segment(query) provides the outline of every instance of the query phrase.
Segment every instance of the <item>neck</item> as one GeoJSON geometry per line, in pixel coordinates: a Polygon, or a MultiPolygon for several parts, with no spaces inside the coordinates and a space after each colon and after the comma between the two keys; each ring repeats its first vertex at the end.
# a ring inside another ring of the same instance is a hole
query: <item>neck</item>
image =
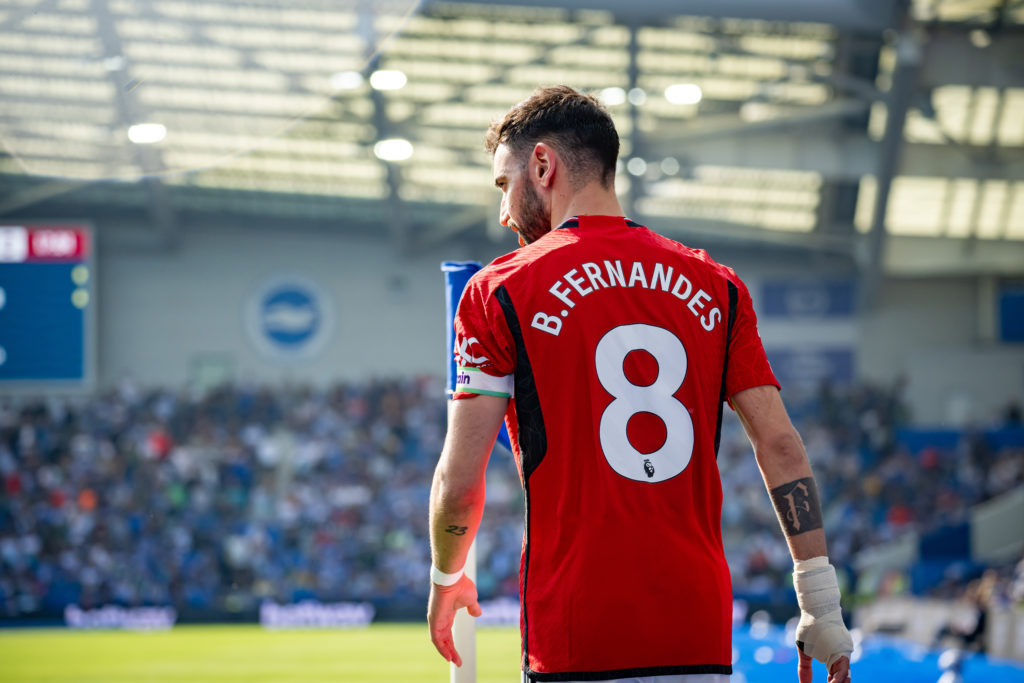
{"type": "Polygon", "coordinates": [[[552,199],[551,228],[554,229],[573,216],[589,215],[625,216],[614,191],[614,187],[606,188],[598,182],[594,182],[575,192],[556,192],[552,199]]]}

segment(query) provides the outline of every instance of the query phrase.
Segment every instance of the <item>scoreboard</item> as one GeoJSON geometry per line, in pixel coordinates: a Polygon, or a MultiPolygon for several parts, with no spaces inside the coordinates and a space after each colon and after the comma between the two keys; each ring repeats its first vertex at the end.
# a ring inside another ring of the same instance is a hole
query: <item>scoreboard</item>
{"type": "Polygon", "coordinates": [[[92,361],[94,312],[93,234],[89,226],[82,224],[0,225],[0,391],[21,387],[36,389],[49,387],[70,388],[88,388],[93,379],[92,361]]]}

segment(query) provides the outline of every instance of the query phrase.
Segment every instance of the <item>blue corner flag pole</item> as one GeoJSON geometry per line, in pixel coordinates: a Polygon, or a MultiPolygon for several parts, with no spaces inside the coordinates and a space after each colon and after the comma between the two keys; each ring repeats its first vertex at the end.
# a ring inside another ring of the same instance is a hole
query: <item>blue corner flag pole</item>
{"type": "MultiPolygon", "coordinates": [[[[453,353],[455,341],[454,322],[456,311],[463,291],[470,278],[483,267],[479,262],[471,261],[458,262],[446,261],[441,264],[441,269],[444,274],[445,282],[445,293],[447,317],[446,322],[447,329],[446,348],[448,370],[447,375],[446,394],[450,399],[454,392],[457,371],[453,353]]],[[[497,439],[500,444],[511,452],[510,437],[504,424],[502,424],[497,439]]]]}
{"type": "MultiPolygon", "coordinates": [[[[447,370],[446,395],[450,400],[455,391],[457,370],[454,358],[455,333],[454,326],[455,316],[462,293],[472,275],[481,269],[481,264],[473,261],[465,262],[443,262],[440,266],[445,278],[446,322],[447,331],[446,340],[447,370]]],[[[457,612],[453,627],[453,635],[456,647],[463,661],[463,667],[456,667],[453,662],[450,666],[450,683],[476,683],[476,652],[475,621],[464,608],[457,612]]],[[[472,580],[476,582],[476,544],[474,540],[467,557],[464,571],[472,580]]],[[[511,451],[510,441],[506,428],[503,424],[498,436],[498,442],[511,451]]]]}
{"type": "MultiPolygon", "coordinates": [[[[446,324],[447,328],[446,341],[447,366],[446,395],[450,403],[455,390],[457,369],[453,354],[455,339],[454,320],[460,298],[465,287],[472,275],[482,267],[479,262],[443,262],[441,266],[445,278],[446,324]]],[[[455,646],[462,659],[462,667],[457,667],[454,663],[450,663],[450,683],[476,683],[476,652],[475,621],[464,608],[456,613],[452,630],[455,646]]],[[[474,539],[467,556],[464,571],[471,580],[476,581],[476,543],[474,539]]]]}

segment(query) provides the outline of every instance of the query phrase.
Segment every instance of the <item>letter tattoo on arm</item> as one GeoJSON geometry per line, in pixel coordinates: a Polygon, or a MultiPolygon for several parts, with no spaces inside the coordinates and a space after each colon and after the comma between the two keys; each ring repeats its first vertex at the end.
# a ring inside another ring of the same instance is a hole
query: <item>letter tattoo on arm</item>
{"type": "Polygon", "coordinates": [[[784,534],[788,537],[797,535],[823,527],[822,513],[815,481],[813,477],[807,477],[787,483],[775,488],[770,491],[772,501],[783,528],[784,534]]]}

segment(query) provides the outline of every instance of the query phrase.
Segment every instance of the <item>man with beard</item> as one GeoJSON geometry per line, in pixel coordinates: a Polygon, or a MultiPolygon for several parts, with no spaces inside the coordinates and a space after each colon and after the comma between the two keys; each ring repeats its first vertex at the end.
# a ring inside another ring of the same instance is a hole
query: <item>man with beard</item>
{"type": "Polygon", "coordinates": [[[722,683],[731,675],[731,584],[721,540],[722,490],[716,461],[724,402],[728,401],[744,423],[795,563],[794,582],[802,612],[798,633],[800,683],[810,683],[812,657],[827,664],[830,682],[847,682],[852,641],[842,621],[835,571],[828,562],[818,492],[799,436],[789,420],[759,338],[749,292],[734,272],[702,252],[671,241],[625,218],[613,186],[619,143],[611,117],[595,98],[563,86],[540,89],[490,127],[486,139],[497,187],[502,191],[500,222],[518,233],[522,248],[491,263],[472,278],[461,299],[455,323],[459,381],[450,413],[448,434],[434,477],[429,508],[433,562],[428,618],[432,642],[446,660],[462,665],[450,634],[455,612],[462,607],[479,616],[475,584],[461,570],[484,509],[484,471],[501,419],[506,421],[525,494],[526,522],[520,578],[523,681],[631,680],[722,683]]]}

